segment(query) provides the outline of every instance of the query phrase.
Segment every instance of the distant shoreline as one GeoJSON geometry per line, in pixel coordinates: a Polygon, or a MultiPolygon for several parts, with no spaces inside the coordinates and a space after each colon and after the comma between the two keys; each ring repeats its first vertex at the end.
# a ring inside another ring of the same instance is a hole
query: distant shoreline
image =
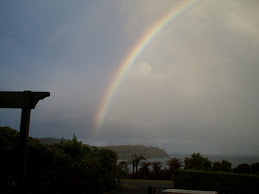
{"type": "MultiPolygon", "coordinates": [[[[110,149],[112,147],[116,149],[111,149],[116,152],[117,152],[119,159],[120,160],[129,160],[132,154],[143,155],[144,155],[144,157],[148,150],[149,150],[149,155],[146,155],[147,160],[157,161],[161,161],[163,162],[171,158],[175,157],[179,159],[183,162],[185,157],[191,157],[191,154],[178,153],[174,154],[169,153],[171,154],[166,153],[166,151],[160,148],[152,146],[136,145],[121,145],[119,146],[96,146],[98,147],[102,147],[110,149]],[[121,150],[121,152],[118,152],[117,148],[123,148],[121,147],[125,147],[132,148],[126,152],[126,151],[121,150]],[[140,149],[140,153],[138,148],[142,148],[140,149]]],[[[251,165],[252,163],[256,163],[259,162],[259,155],[238,155],[216,154],[208,154],[200,153],[205,157],[206,157],[212,162],[220,161],[225,160],[231,163],[232,164],[232,168],[234,168],[240,164],[245,163],[251,165]]],[[[63,139],[61,138],[57,138],[48,137],[44,138],[36,138],[38,139],[44,144],[54,144],[59,142],[63,139]]],[[[70,139],[64,139],[64,141],[70,141],[70,139]]],[[[84,143],[83,140],[82,143],[84,143]]]]}

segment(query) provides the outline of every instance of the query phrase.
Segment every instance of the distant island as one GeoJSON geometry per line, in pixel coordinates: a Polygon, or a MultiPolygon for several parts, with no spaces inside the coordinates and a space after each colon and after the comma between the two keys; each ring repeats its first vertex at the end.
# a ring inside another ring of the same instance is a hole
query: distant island
{"type": "MultiPolygon", "coordinates": [[[[148,159],[149,158],[168,158],[169,156],[166,152],[166,151],[157,147],[152,146],[136,145],[116,145],[118,146],[113,145],[111,146],[103,146],[103,148],[106,148],[115,151],[118,155],[119,159],[127,160],[131,158],[132,154],[135,154],[139,156],[141,155],[148,159]]],[[[38,138],[41,143],[46,144],[53,144],[58,143],[62,140],[59,138],[45,137],[47,138],[38,138]]],[[[68,139],[64,139],[64,141],[71,141],[68,139]]]]}
{"type": "Polygon", "coordinates": [[[157,147],[140,145],[120,145],[116,146],[107,146],[103,147],[114,151],[118,154],[119,159],[122,159],[127,160],[131,158],[132,154],[135,154],[139,156],[141,155],[145,157],[146,158],[167,158],[169,157],[165,150],[161,149],[157,147]]]}

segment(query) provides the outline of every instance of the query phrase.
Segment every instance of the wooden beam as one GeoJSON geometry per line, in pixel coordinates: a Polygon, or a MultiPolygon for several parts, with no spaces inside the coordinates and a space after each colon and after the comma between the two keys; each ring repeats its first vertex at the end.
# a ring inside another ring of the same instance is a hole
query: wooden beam
{"type": "Polygon", "coordinates": [[[27,179],[26,174],[27,152],[27,146],[28,142],[29,130],[30,119],[31,109],[34,109],[39,100],[41,100],[45,98],[46,97],[50,96],[50,92],[33,92],[29,91],[19,92],[14,92],[0,91],[0,108],[21,108],[22,110],[20,129],[20,156],[18,162],[18,171],[19,169],[18,176],[18,193],[23,194],[26,192],[26,183],[27,179]]]}
{"type": "Polygon", "coordinates": [[[41,100],[45,98],[46,97],[50,96],[50,93],[48,92],[33,92],[29,91],[19,92],[12,92],[0,91],[0,108],[27,108],[34,109],[39,100],[41,100]]]}

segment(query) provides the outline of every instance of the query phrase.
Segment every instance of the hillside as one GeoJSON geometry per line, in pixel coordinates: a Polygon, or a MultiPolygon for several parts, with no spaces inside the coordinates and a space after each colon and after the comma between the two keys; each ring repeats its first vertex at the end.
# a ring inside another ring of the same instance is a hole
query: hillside
{"type": "Polygon", "coordinates": [[[151,146],[147,147],[143,145],[121,145],[117,146],[105,146],[105,148],[110,149],[114,151],[118,154],[119,159],[124,159],[126,160],[131,158],[132,154],[142,155],[146,158],[160,158],[169,157],[167,153],[164,150],[157,147],[155,147],[151,146]]]}
{"type": "MultiPolygon", "coordinates": [[[[160,158],[169,157],[167,153],[164,150],[157,147],[140,145],[121,145],[117,146],[105,146],[103,147],[114,151],[118,154],[119,159],[123,159],[127,160],[131,158],[132,154],[135,154],[144,156],[146,158],[160,158]]],[[[62,140],[58,138],[46,137],[48,138],[38,138],[42,144],[53,144],[58,143],[62,140]]],[[[71,141],[68,139],[64,139],[64,141],[71,141]]]]}

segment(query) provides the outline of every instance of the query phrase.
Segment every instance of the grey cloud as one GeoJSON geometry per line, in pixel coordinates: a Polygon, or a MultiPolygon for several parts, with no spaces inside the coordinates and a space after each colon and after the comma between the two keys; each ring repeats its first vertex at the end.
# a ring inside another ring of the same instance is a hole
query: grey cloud
{"type": "MultiPolygon", "coordinates": [[[[118,1],[114,0],[104,4],[96,3],[80,8],[81,12],[64,21],[61,17],[58,23],[48,21],[44,24],[51,27],[45,35],[38,38],[42,41],[35,43],[42,48],[45,54],[39,51],[35,53],[25,48],[25,54],[30,53],[32,57],[14,55],[11,60],[17,64],[13,66],[9,60],[5,61],[6,66],[1,76],[3,90],[22,90],[26,89],[37,90],[46,90],[50,92],[51,96],[38,104],[32,115],[30,135],[38,137],[49,136],[71,138],[74,133],[80,138],[93,145],[122,144],[133,144],[156,145],[165,149],[170,153],[190,153],[194,152],[228,154],[255,154],[259,153],[258,135],[259,96],[258,77],[259,72],[258,59],[259,44],[258,39],[258,22],[257,1],[246,2],[242,1],[200,1],[164,28],[148,45],[141,54],[132,68],[123,80],[114,97],[101,129],[95,134],[92,123],[101,101],[114,74],[123,60],[145,32],[174,6],[181,1],[152,1],[148,0],[138,1],[118,1]],[[18,65],[17,58],[23,60],[26,66],[18,65]],[[12,74],[14,79],[9,79],[8,74],[12,74]],[[47,40],[44,45],[42,40],[47,40]]],[[[1,124],[6,125],[19,129],[20,112],[7,112],[0,112],[1,124]]],[[[21,36],[22,41],[14,39],[14,45],[20,46],[21,42],[25,42],[21,36]]],[[[29,48],[37,48],[34,44],[29,48]]]]}
{"type": "MultiPolygon", "coordinates": [[[[245,29],[240,33],[243,23],[231,27],[229,19],[232,23],[240,17],[245,21],[249,21],[258,13],[240,1],[233,6],[231,2],[225,3],[223,9],[215,9],[223,7],[220,2],[200,1],[198,5],[182,16],[171,24],[155,38],[145,50],[131,71],[124,80],[114,98],[103,128],[110,122],[122,126],[129,126],[133,125],[129,132],[143,138],[143,142],[151,141],[160,145],[166,145],[168,150],[174,151],[175,141],[184,143],[178,149],[184,151],[195,149],[208,153],[210,152],[217,153],[253,154],[258,153],[258,144],[255,137],[259,136],[258,129],[258,98],[259,90],[257,82],[257,74],[259,73],[257,51],[258,53],[258,43],[254,34],[249,32],[245,29]],[[149,64],[152,70],[145,72],[142,76],[136,76],[137,70],[140,75],[144,71],[140,67],[143,62],[149,64]],[[239,13],[242,9],[242,13],[237,17],[230,14],[239,13]],[[164,143],[165,139],[172,140],[172,143],[164,143]]],[[[148,11],[147,15],[160,15],[153,12],[148,11]]],[[[254,22],[251,29],[258,30],[254,22]]],[[[144,8],[140,14],[146,14],[144,8]]],[[[123,139],[124,134],[118,131],[123,139]]],[[[132,142],[138,142],[132,138],[132,142]]]]}

